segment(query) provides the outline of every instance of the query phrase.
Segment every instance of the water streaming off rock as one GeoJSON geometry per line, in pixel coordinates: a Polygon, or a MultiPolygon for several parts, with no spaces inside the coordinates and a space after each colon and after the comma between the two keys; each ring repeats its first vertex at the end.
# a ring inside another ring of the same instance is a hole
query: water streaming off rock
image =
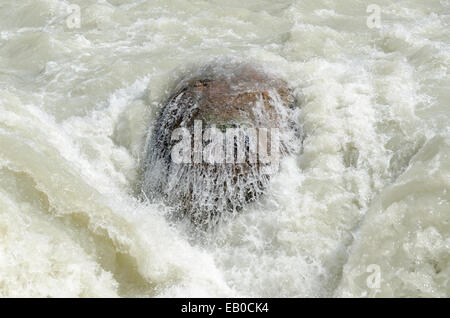
{"type": "Polygon", "coordinates": [[[375,1],[382,13],[379,28],[369,28],[367,6],[372,3],[345,1],[166,1],[23,0],[2,2],[0,13],[0,296],[425,296],[449,297],[450,257],[450,92],[450,1],[375,1]],[[253,62],[288,82],[299,102],[304,139],[302,152],[283,159],[280,173],[271,179],[266,194],[200,241],[191,238],[189,230],[166,219],[171,207],[139,201],[134,194],[146,135],[155,121],[160,106],[182,73],[217,60],[253,62]],[[81,28],[67,23],[69,4],[80,6],[81,28]],[[376,288],[367,281],[373,268],[379,269],[381,281],[376,288]]]}

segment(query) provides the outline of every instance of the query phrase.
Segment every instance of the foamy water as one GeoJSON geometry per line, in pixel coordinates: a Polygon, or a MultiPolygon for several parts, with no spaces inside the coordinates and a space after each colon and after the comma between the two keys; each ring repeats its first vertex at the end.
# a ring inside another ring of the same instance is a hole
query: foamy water
{"type": "Polygon", "coordinates": [[[90,1],[26,0],[1,2],[0,13],[0,296],[102,297],[107,296],[215,296],[314,297],[409,296],[450,297],[450,75],[450,1],[335,1],[146,1],[90,1]],[[173,83],[187,69],[216,61],[243,61],[258,64],[287,81],[298,99],[304,136],[302,153],[283,160],[280,173],[272,179],[265,195],[200,241],[193,239],[188,229],[167,220],[168,206],[140,202],[134,194],[146,135],[173,83]],[[367,5],[376,4],[380,10],[380,23],[371,29],[367,5]],[[79,28],[67,11],[71,4],[79,4],[81,21],[79,28]]]}

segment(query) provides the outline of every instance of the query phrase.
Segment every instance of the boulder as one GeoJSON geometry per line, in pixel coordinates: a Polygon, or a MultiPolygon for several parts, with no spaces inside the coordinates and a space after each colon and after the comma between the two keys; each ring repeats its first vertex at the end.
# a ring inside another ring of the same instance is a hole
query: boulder
{"type": "Polygon", "coordinates": [[[147,145],[147,152],[143,163],[141,189],[145,196],[151,199],[163,199],[168,205],[173,206],[174,216],[178,218],[186,217],[196,225],[207,226],[215,224],[221,219],[225,212],[236,213],[247,203],[255,200],[264,192],[272,174],[276,172],[280,160],[287,154],[296,150],[298,145],[299,130],[295,120],[295,105],[292,92],[284,81],[254,66],[232,64],[208,66],[182,79],[175,88],[169,98],[163,103],[147,145]]]}

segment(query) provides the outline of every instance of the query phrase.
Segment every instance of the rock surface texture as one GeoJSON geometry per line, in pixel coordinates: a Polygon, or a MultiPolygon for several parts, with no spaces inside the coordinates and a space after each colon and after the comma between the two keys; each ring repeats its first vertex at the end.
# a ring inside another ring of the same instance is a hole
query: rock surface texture
{"type": "Polygon", "coordinates": [[[143,164],[142,191],[150,199],[161,198],[169,205],[174,207],[174,217],[186,217],[196,225],[207,226],[217,223],[225,212],[237,212],[247,203],[254,200],[263,193],[271,176],[278,167],[279,160],[288,153],[298,150],[300,143],[294,99],[290,90],[285,82],[255,67],[248,65],[218,65],[206,67],[187,77],[183,78],[163,105],[148,142],[146,156],[143,164]]]}

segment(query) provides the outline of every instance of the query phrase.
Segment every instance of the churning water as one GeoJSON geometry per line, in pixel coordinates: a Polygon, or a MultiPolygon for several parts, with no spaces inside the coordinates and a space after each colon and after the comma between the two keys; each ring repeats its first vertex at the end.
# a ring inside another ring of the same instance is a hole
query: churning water
{"type": "Polygon", "coordinates": [[[297,1],[77,0],[2,0],[0,7],[0,296],[226,296],[308,297],[327,296],[450,296],[450,24],[450,1],[297,1]],[[200,240],[193,239],[188,229],[167,220],[168,206],[139,201],[134,193],[148,129],[155,120],[158,110],[179,75],[194,65],[200,66],[215,60],[243,61],[258,64],[287,81],[296,94],[304,137],[302,153],[283,160],[280,173],[272,179],[265,195],[200,240]]]}

